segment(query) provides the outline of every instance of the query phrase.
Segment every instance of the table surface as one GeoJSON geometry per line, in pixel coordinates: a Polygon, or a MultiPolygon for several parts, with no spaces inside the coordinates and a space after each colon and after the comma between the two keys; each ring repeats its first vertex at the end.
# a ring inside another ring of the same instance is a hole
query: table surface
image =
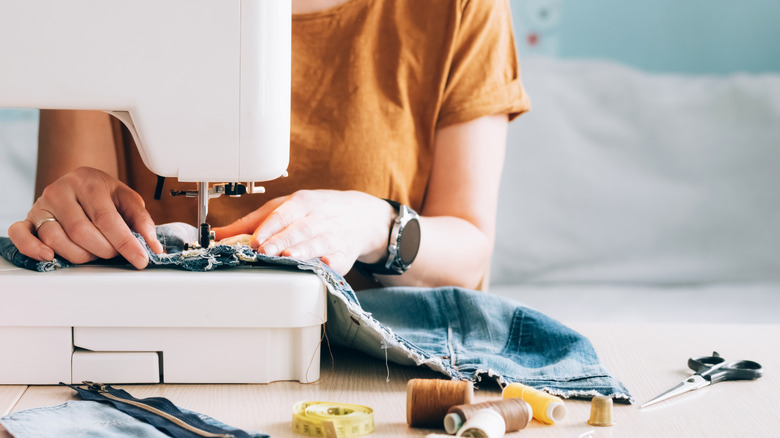
{"type": "MultiPolygon", "coordinates": [[[[534,420],[526,429],[506,436],[541,437],[640,437],[683,436],[687,437],[780,436],[780,379],[776,371],[780,366],[780,325],[630,324],[577,324],[571,326],[590,338],[607,369],[625,384],[637,401],[634,405],[615,405],[613,411],[614,427],[594,427],[586,424],[590,411],[590,401],[566,400],[567,413],[564,420],[553,426],[544,425],[534,420]],[[765,370],[765,376],[756,381],[720,383],[644,409],[637,406],[680,382],[691,373],[687,367],[687,357],[710,354],[714,349],[728,360],[750,359],[761,363],[765,370]]],[[[442,376],[427,369],[394,365],[346,349],[333,349],[333,360],[326,350],[322,362],[321,380],[313,384],[285,382],[257,385],[133,385],[119,386],[137,397],[162,396],[185,408],[210,415],[228,424],[248,430],[263,431],[275,437],[295,436],[290,425],[292,405],[301,400],[335,401],[369,406],[374,409],[376,429],[372,437],[423,436],[432,432],[445,433],[441,430],[409,428],[406,423],[406,382],[412,378],[438,378],[442,376]]],[[[76,398],[70,388],[45,386],[0,386],[0,415],[35,407],[55,405],[76,398]]],[[[480,382],[474,401],[485,401],[500,398],[500,389],[494,382],[480,382]]],[[[0,430],[0,438],[8,437],[8,433],[0,430]]]]}

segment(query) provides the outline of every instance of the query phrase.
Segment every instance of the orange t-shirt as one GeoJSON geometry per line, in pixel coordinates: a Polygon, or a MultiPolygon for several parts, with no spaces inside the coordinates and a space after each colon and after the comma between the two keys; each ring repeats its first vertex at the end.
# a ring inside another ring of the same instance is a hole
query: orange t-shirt
{"type": "MultiPolygon", "coordinates": [[[[236,198],[219,198],[210,200],[208,222],[214,226],[225,225],[254,210],[268,200],[303,189],[359,190],[378,197],[392,199],[421,211],[432,166],[434,136],[438,128],[494,114],[508,114],[511,119],[528,109],[529,103],[521,83],[513,39],[508,0],[350,0],[342,5],[323,11],[292,16],[292,108],[289,177],[263,183],[267,193],[236,198]]],[[[165,196],[159,201],[153,199],[156,178],[143,164],[127,130],[115,129],[120,166],[120,178],[141,193],[156,224],[177,221],[192,223],[196,221],[196,201],[190,198],[165,196]]],[[[165,193],[172,189],[194,189],[194,185],[167,181],[165,193]]],[[[219,154],[219,145],[214,145],[214,153],[219,154]]]]}

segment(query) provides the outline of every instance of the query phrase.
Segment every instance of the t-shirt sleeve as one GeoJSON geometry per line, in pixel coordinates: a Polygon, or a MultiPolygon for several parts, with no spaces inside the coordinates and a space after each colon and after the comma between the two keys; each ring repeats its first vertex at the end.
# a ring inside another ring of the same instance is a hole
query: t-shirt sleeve
{"type": "Polygon", "coordinates": [[[508,114],[510,121],[530,108],[530,103],[522,84],[512,31],[511,13],[508,0],[463,0],[461,6],[462,12],[451,50],[451,61],[437,124],[439,128],[449,125],[465,122],[484,116],[496,114],[508,114]]]}

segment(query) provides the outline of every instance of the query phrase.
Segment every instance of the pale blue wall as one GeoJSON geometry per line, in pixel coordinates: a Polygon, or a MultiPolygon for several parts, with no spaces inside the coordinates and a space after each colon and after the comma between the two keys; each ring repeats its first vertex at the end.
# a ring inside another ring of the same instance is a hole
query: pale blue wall
{"type": "Polygon", "coordinates": [[[535,52],[567,58],[605,58],[619,61],[648,71],[693,73],[780,72],[780,0],[519,0],[511,0],[520,55],[535,52]],[[532,33],[538,34],[536,47],[529,46],[527,36],[532,33]]]}

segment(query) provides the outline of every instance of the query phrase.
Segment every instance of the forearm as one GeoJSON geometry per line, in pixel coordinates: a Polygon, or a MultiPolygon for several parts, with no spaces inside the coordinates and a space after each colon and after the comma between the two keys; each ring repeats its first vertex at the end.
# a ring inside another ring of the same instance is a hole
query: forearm
{"type": "Polygon", "coordinates": [[[477,288],[487,275],[494,243],[495,227],[499,184],[506,141],[507,119],[505,115],[488,116],[458,125],[452,125],[438,130],[435,142],[434,164],[426,195],[426,199],[421,211],[421,245],[417,257],[409,270],[400,276],[381,276],[380,281],[386,285],[404,285],[434,287],[439,286],[457,286],[477,288]]]}
{"type": "Polygon", "coordinates": [[[487,275],[493,246],[493,238],[466,220],[454,217],[439,216],[441,217],[421,217],[420,221],[422,237],[418,254],[413,264],[402,276],[377,276],[382,284],[388,286],[417,286],[424,287],[457,286],[476,289],[487,275]]]}
{"type": "Polygon", "coordinates": [[[96,168],[114,177],[118,176],[117,161],[111,124],[111,116],[101,111],[82,111],[42,110],[40,116],[35,198],[40,196],[44,188],[68,172],[82,166],[96,168]]]}

